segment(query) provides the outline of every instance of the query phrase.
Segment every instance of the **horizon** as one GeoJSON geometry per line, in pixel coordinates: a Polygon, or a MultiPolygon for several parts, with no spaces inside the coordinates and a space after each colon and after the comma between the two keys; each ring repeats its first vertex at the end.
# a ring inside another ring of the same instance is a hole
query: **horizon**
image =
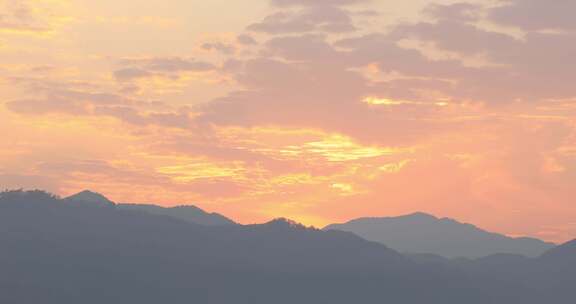
{"type": "MultiPolygon", "coordinates": [[[[353,218],[339,222],[328,223],[321,226],[311,225],[307,225],[287,217],[280,216],[267,219],[261,222],[241,222],[231,216],[214,212],[208,209],[201,208],[197,205],[193,203],[169,206],[159,205],[153,202],[123,202],[110,199],[106,194],[93,191],[89,189],[85,189],[79,192],[66,196],[57,195],[41,189],[4,189],[0,194],[4,192],[19,191],[27,192],[30,191],[38,191],[56,196],[60,200],[65,200],[78,195],[85,193],[95,194],[101,196],[116,205],[147,206],[153,206],[167,208],[180,208],[191,207],[198,208],[202,211],[208,214],[214,214],[222,216],[240,225],[262,225],[280,220],[284,220],[298,224],[303,225],[308,228],[312,228],[320,230],[326,229],[330,226],[348,224],[352,222],[364,220],[376,220],[399,219],[418,216],[425,216],[430,217],[439,222],[447,220],[463,225],[469,225],[484,232],[499,234],[514,239],[530,238],[543,241],[555,245],[561,245],[562,243],[528,236],[516,235],[509,235],[496,231],[490,231],[473,223],[461,221],[456,218],[452,218],[420,211],[416,211],[409,213],[393,215],[370,215],[353,218]]],[[[572,238],[566,242],[575,241],[572,238]]]]}
{"type": "Polygon", "coordinates": [[[559,244],[576,239],[576,91],[573,59],[576,43],[575,1],[554,2],[523,0],[407,0],[403,1],[365,0],[168,0],[158,1],[0,0],[0,175],[0,189],[40,189],[65,197],[89,188],[115,202],[151,203],[167,207],[187,204],[228,216],[241,223],[260,223],[275,218],[288,218],[305,225],[320,227],[364,217],[393,217],[421,212],[452,219],[513,237],[531,237],[559,244]]]}

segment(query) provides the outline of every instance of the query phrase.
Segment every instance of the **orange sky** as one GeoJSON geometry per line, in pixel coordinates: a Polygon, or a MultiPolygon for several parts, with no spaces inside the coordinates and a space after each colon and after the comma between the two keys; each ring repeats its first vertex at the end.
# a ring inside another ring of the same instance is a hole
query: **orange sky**
{"type": "Polygon", "coordinates": [[[27,0],[0,0],[0,188],[42,188],[64,196],[85,189],[102,192],[117,202],[156,202],[166,205],[194,204],[245,223],[258,222],[281,216],[318,226],[362,216],[386,216],[421,211],[474,223],[484,228],[513,235],[528,235],[558,242],[576,238],[576,92],[573,56],[576,51],[576,22],[572,15],[576,3],[518,0],[503,1],[271,0],[151,0],[147,1],[27,0]]]}

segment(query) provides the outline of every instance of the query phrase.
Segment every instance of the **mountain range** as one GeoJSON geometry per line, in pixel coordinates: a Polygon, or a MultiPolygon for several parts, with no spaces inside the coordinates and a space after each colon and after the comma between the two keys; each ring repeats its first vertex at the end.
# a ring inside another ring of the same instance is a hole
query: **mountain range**
{"type": "Polygon", "coordinates": [[[323,229],[328,230],[338,230],[352,232],[368,240],[381,243],[401,252],[413,254],[434,254],[450,258],[464,257],[469,258],[478,258],[498,254],[518,254],[530,257],[537,257],[556,245],[533,238],[513,238],[500,234],[485,231],[473,225],[459,222],[449,218],[438,218],[432,215],[424,213],[415,213],[410,215],[395,217],[369,218],[356,219],[343,224],[332,224],[323,229]]]}
{"type": "Polygon", "coordinates": [[[237,224],[230,219],[217,213],[209,213],[197,207],[192,205],[172,207],[164,207],[152,204],[137,204],[115,203],[103,195],[89,190],[86,190],[65,198],[64,200],[72,202],[96,205],[104,207],[114,206],[119,209],[145,212],[151,214],[168,216],[192,223],[210,226],[229,225],[237,224]]]}
{"type": "Polygon", "coordinates": [[[379,243],[366,240],[350,232],[310,228],[286,219],[279,219],[256,225],[203,225],[169,216],[122,208],[115,204],[102,204],[102,200],[85,200],[83,196],[62,199],[41,191],[8,191],[0,194],[0,303],[94,304],[99,303],[251,303],[386,303],[501,304],[573,303],[573,284],[576,273],[576,243],[572,242],[552,248],[540,257],[533,258],[507,254],[494,255],[477,259],[449,259],[438,256],[406,255],[379,243]]]}
{"type": "MultiPolygon", "coordinates": [[[[337,230],[351,232],[367,240],[381,243],[400,252],[410,254],[428,254],[437,255],[448,258],[477,258],[500,254],[513,254],[534,257],[539,256],[556,245],[533,238],[512,238],[504,235],[483,230],[473,225],[459,222],[449,218],[440,218],[424,213],[413,213],[405,216],[355,219],[343,224],[334,224],[326,226],[323,230],[337,230]]],[[[192,205],[172,207],[166,207],[150,204],[137,204],[115,203],[103,195],[86,190],[68,197],[64,200],[79,203],[89,203],[104,207],[114,206],[119,209],[144,212],[150,214],[167,216],[193,223],[207,226],[236,225],[234,221],[218,213],[210,213],[192,205]]]]}

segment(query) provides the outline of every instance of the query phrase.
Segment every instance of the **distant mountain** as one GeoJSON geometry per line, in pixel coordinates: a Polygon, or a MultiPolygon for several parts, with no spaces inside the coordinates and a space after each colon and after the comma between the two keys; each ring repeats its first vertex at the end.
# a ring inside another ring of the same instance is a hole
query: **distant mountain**
{"type": "Polygon", "coordinates": [[[470,258],[476,258],[499,254],[518,254],[530,257],[536,257],[553,248],[554,244],[531,238],[512,238],[500,234],[488,232],[469,224],[462,223],[448,218],[440,218],[424,213],[416,213],[404,216],[377,218],[361,218],[342,224],[335,224],[327,226],[324,230],[339,230],[352,232],[368,240],[381,243],[401,252],[415,254],[434,254],[449,258],[465,257],[470,258]]]}
{"type": "Polygon", "coordinates": [[[170,208],[147,204],[118,204],[117,207],[124,210],[140,211],[152,214],[169,216],[192,223],[210,226],[232,225],[237,224],[230,219],[217,213],[209,213],[195,206],[179,206],[170,208]]]}
{"type": "Polygon", "coordinates": [[[576,264],[576,240],[571,241],[551,249],[541,256],[541,260],[549,261],[553,261],[557,263],[571,263],[576,264]]]}
{"type": "Polygon", "coordinates": [[[536,286],[545,291],[544,294],[553,294],[556,298],[564,300],[563,302],[551,300],[547,303],[574,303],[574,288],[576,280],[576,239],[549,250],[537,260],[537,268],[534,275],[530,276],[533,282],[532,285],[536,286]]]}
{"type": "Polygon", "coordinates": [[[99,193],[94,192],[86,190],[70,196],[65,198],[66,201],[74,203],[75,202],[77,203],[90,204],[94,206],[108,207],[116,205],[110,200],[103,195],[99,193]]]}
{"type": "Polygon", "coordinates": [[[229,225],[237,224],[235,222],[217,213],[209,213],[195,206],[164,207],[151,204],[132,204],[116,203],[99,193],[87,190],[86,190],[65,198],[64,201],[75,204],[82,204],[101,207],[107,207],[116,206],[118,209],[145,212],[150,214],[167,216],[193,223],[210,226],[229,225]]]}

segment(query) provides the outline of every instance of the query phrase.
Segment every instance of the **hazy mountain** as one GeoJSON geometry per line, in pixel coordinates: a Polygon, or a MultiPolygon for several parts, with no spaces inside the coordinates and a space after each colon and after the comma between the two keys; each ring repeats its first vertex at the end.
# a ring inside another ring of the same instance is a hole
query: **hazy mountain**
{"type": "Polygon", "coordinates": [[[209,213],[195,206],[181,206],[169,208],[155,205],[143,204],[118,204],[117,207],[121,209],[146,212],[152,214],[169,216],[189,222],[194,223],[211,226],[228,225],[234,225],[236,223],[230,219],[217,213],[209,213]]]}
{"type": "Polygon", "coordinates": [[[110,207],[116,204],[110,200],[103,195],[98,193],[86,190],[70,196],[65,198],[64,200],[74,203],[74,202],[101,206],[106,207],[110,207]]]}
{"type": "Polygon", "coordinates": [[[96,205],[106,207],[115,206],[120,209],[146,212],[151,214],[168,216],[189,222],[204,225],[212,226],[236,224],[235,222],[217,213],[209,213],[195,206],[164,207],[151,204],[127,204],[115,203],[102,194],[86,190],[63,199],[66,201],[78,204],[78,203],[96,205]]]}
{"type": "Polygon", "coordinates": [[[338,230],[352,232],[366,239],[384,244],[398,251],[408,253],[423,253],[434,254],[450,258],[461,257],[475,258],[488,256],[496,254],[519,254],[531,257],[538,256],[555,246],[554,244],[531,238],[512,238],[500,234],[488,232],[469,224],[462,223],[448,218],[440,218],[424,213],[416,213],[409,215],[397,217],[373,218],[361,218],[342,224],[335,224],[327,226],[324,230],[338,230]]]}
{"type": "Polygon", "coordinates": [[[438,266],[420,265],[380,244],[367,241],[351,233],[313,229],[282,219],[259,225],[204,226],[166,217],[116,208],[101,208],[100,204],[73,204],[42,192],[16,192],[0,193],[0,303],[90,304],[101,303],[244,303],[248,304],[271,303],[370,303],[383,302],[413,304],[419,303],[478,304],[492,303],[492,283],[479,281],[461,272],[438,266]]]}
{"type": "Polygon", "coordinates": [[[532,285],[538,287],[542,294],[553,295],[553,298],[549,299],[548,303],[574,303],[574,288],[576,280],[576,240],[561,245],[550,250],[538,259],[538,267],[531,276],[532,285]]]}
{"type": "Polygon", "coordinates": [[[541,260],[550,261],[554,261],[558,263],[562,262],[569,263],[576,263],[576,240],[571,241],[551,249],[541,256],[541,260]]]}

